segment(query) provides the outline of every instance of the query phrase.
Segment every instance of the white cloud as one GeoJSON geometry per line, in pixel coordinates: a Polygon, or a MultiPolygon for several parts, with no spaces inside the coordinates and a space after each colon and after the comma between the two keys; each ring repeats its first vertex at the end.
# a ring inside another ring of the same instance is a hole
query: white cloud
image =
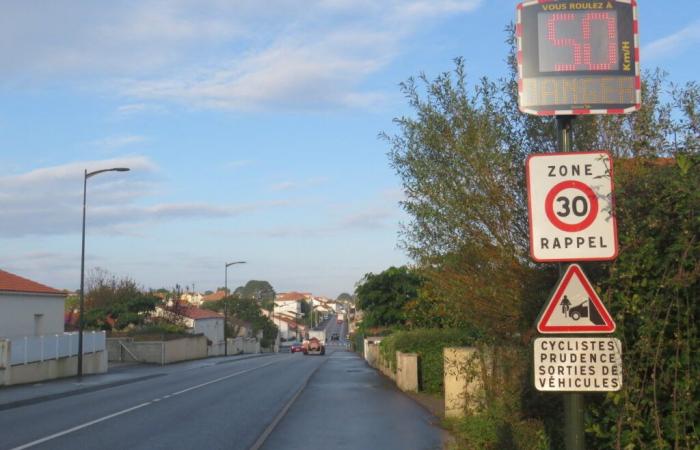
{"type": "Polygon", "coordinates": [[[87,0],[57,0],[40,9],[21,2],[0,8],[8,26],[0,26],[0,82],[34,80],[90,80],[108,90],[125,95],[131,102],[118,110],[119,115],[144,111],[144,105],[165,101],[205,108],[248,110],[283,108],[296,110],[336,108],[368,108],[385,100],[384,94],[361,86],[369,76],[387,66],[400,52],[405,39],[434,20],[451,15],[469,13],[481,4],[482,0],[389,0],[380,2],[365,0],[312,0],[306,1],[278,0],[272,3],[244,0],[234,2],[215,0],[206,3],[190,0],[146,0],[134,3],[119,0],[99,5],[87,0]]]}
{"type": "Polygon", "coordinates": [[[116,114],[120,116],[129,116],[138,114],[143,113],[147,113],[160,112],[165,111],[163,107],[159,105],[143,103],[129,103],[131,104],[120,105],[116,110],[116,114]]]}
{"type": "Polygon", "coordinates": [[[697,47],[700,42],[700,21],[697,21],[668,36],[661,38],[646,45],[642,50],[643,58],[650,60],[655,60],[677,55],[682,53],[690,48],[697,47]]]}
{"type": "Polygon", "coordinates": [[[123,147],[141,143],[147,140],[144,136],[134,135],[122,135],[120,136],[113,136],[93,141],[91,144],[97,147],[107,150],[114,150],[119,149],[123,147]]]}
{"type": "Polygon", "coordinates": [[[106,160],[78,162],[33,170],[22,174],[0,177],[0,210],[4,212],[0,224],[0,235],[6,238],[36,235],[56,235],[76,233],[80,232],[84,170],[91,171],[114,167],[128,167],[132,170],[127,173],[105,173],[90,179],[88,188],[89,220],[91,229],[111,230],[121,233],[133,234],[133,226],[146,222],[206,218],[224,218],[262,209],[282,206],[287,203],[276,201],[231,205],[214,205],[202,202],[182,203],[159,203],[143,206],[144,201],[156,191],[155,176],[159,168],[147,158],[138,156],[106,160]]]}
{"type": "Polygon", "coordinates": [[[270,189],[274,191],[285,191],[305,188],[317,186],[324,183],[328,182],[328,177],[317,177],[304,180],[292,181],[286,181],[277,183],[270,186],[270,189]]]}

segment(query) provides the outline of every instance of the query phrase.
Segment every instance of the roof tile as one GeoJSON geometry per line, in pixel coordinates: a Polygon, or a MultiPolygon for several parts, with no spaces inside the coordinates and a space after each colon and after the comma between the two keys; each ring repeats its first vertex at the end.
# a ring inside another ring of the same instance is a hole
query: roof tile
{"type": "Polygon", "coordinates": [[[8,272],[0,270],[0,292],[36,293],[46,294],[67,295],[63,292],[53,288],[33,281],[8,272]]]}

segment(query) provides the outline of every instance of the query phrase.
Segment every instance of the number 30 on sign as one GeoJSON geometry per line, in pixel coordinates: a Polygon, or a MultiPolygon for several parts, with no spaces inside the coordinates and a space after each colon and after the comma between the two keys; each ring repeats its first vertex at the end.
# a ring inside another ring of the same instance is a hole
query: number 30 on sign
{"type": "Polygon", "coordinates": [[[531,256],[537,262],[573,261],[599,261],[616,259],[618,251],[617,233],[612,200],[613,185],[612,174],[612,159],[607,152],[583,152],[577,153],[534,154],[529,156],[526,162],[531,256]]]}

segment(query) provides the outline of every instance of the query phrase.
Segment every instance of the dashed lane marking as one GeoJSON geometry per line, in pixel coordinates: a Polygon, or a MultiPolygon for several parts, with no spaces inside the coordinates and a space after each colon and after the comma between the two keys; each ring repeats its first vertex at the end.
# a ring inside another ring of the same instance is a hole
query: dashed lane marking
{"type": "MultiPolygon", "coordinates": [[[[94,425],[131,412],[160,401],[162,399],[154,399],[140,404],[73,427],[53,434],[14,448],[11,450],[23,450],[52,440],[94,425]]],[[[188,392],[244,374],[279,362],[281,360],[277,360],[260,366],[240,371],[203,383],[164,396],[163,399],[173,397],[188,392]]]]}

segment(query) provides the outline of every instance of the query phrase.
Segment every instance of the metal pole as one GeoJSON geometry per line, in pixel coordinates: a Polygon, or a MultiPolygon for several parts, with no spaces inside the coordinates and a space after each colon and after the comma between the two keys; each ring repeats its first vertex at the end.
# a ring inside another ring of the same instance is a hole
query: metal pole
{"type": "Polygon", "coordinates": [[[79,313],[79,326],[78,359],[77,375],[79,379],[82,379],[83,367],[83,338],[84,316],[84,271],[85,249],[86,210],[86,197],[87,175],[87,171],[85,168],[84,173],[84,186],[82,216],[82,236],[81,259],[80,286],[79,313]]]}
{"type": "MultiPolygon", "coordinates": [[[[584,413],[585,404],[583,394],[576,392],[564,393],[564,410],[565,428],[564,432],[565,438],[565,446],[566,450],[585,450],[584,413]]],[[[571,152],[573,135],[572,130],[572,123],[576,116],[557,116],[557,130],[558,152],[571,152]]],[[[566,264],[559,262],[559,275],[562,276],[566,269],[566,264]]]]}
{"type": "Polygon", "coordinates": [[[84,320],[84,277],[85,255],[86,205],[86,195],[87,179],[98,174],[111,171],[124,172],[129,171],[129,168],[122,167],[112,168],[93,171],[88,173],[86,169],[84,171],[84,181],[82,227],[81,265],[80,282],[79,320],[79,327],[78,358],[77,377],[81,381],[83,372],[83,342],[84,320]]]}
{"type": "Polygon", "coordinates": [[[228,356],[227,347],[227,334],[226,330],[227,322],[227,307],[226,298],[228,294],[227,283],[227,270],[230,264],[225,263],[225,287],[223,300],[224,320],[224,336],[225,352],[224,356],[228,356]]]}

